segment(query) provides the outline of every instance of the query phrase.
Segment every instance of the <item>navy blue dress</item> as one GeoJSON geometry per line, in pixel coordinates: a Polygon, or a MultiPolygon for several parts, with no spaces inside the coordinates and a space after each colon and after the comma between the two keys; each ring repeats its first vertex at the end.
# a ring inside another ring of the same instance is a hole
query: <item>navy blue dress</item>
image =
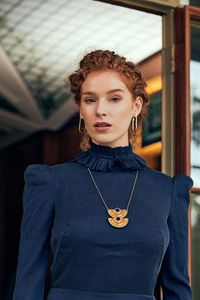
{"type": "Polygon", "coordinates": [[[132,151],[132,145],[114,148],[95,144],[90,140],[90,149],[77,155],[75,159],[62,164],[51,166],[36,164],[29,165],[25,172],[25,185],[23,199],[24,214],[22,218],[20,244],[15,286],[13,300],[43,300],[45,278],[47,270],[50,249],[53,255],[53,261],[51,265],[51,282],[47,300],[92,300],[101,299],[108,300],[112,299],[121,300],[154,300],[154,290],[159,273],[163,290],[164,300],[192,300],[192,292],[189,284],[188,267],[188,221],[189,191],[193,184],[192,178],[184,175],[175,175],[173,178],[150,168],[146,165],[146,161],[132,151]],[[109,224],[107,211],[89,174],[88,167],[91,171],[97,185],[108,207],[126,209],[137,170],[138,176],[127,216],[130,220],[125,228],[115,228],[109,224]]]}

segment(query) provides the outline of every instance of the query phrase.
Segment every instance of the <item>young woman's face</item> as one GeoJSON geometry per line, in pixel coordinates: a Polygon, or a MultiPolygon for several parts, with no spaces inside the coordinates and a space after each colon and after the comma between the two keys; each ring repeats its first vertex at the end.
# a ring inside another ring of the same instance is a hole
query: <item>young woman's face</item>
{"type": "Polygon", "coordinates": [[[113,147],[122,146],[128,146],[128,128],[133,117],[140,113],[142,106],[142,97],[137,97],[135,102],[132,95],[126,85],[117,72],[108,70],[109,71],[93,72],[88,75],[82,85],[81,91],[80,108],[80,116],[84,120],[87,131],[93,142],[97,144],[113,147]],[[95,122],[106,122],[111,125],[107,127],[95,127],[95,122]]]}

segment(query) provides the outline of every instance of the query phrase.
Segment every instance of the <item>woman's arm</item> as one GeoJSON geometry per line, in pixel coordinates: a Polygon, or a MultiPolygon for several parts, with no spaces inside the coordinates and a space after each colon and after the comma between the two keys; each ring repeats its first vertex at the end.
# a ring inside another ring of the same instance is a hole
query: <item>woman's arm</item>
{"type": "Polygon", "coordinates": [[[170,212],[168,219],[168,223],[170,236],[170,241],[164,257],[161,269],[161,284],[163,291],[163,300],[192,300],[192,292],[191,288],[189,284],[188,265],[188,209],[190,200],[190,196],[189,191],[193,184],[192,180],[189,176],[181,175],[175,175],[173,179],[173,188],[170,212]]]}
{"type": "Polygon", "coordinates": [[[50,246],[50,235],[53,222],[53,184],[54,182],[51,168],[46,165],[34,164],[36,165],[29,165],[24,173],[25,185],[23,195],[23,214],[21,224],[20,242],[15,286],[13,296],[13,300],[43,300],[45,281],[49,258],[50,246]]]}

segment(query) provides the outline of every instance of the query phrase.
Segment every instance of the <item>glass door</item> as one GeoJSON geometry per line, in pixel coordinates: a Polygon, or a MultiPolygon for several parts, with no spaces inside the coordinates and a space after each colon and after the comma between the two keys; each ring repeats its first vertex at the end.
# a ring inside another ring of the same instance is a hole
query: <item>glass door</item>
{"type": "Polygon", "coordinates": [[[193,300],[197,300],[200,299],[200,287],[199,283],[200,271],[200,213],[200,79],[200,20],[200,8],[190,6],[186,6],[183,8],[178,8],[176,11],[176,119],[177,123],[176,130],[176,173],[182,173],[191,176],[194,182],[194,185],[191,191],[191,201],[189,213],[190,226],[189,231],[189,249],[190,271],[193,294],[193,300]]]}
{"type": "Polygon", "coordinates": [[[194,181],[194,188],[192,192],[192,204],[191,215],[192,243],[191,247],[192,251],[192,283],[194,298],[193,300],[200,299],[200,289],[199,285],[200,271],[200,21],[194,20],[192,17],[190,26],[191,34],[191,49],[190,72],[190,92],[191,102],[190,106],[191,112],[191,143],[190,148],[191,170],[191,176],[194,181]]]}

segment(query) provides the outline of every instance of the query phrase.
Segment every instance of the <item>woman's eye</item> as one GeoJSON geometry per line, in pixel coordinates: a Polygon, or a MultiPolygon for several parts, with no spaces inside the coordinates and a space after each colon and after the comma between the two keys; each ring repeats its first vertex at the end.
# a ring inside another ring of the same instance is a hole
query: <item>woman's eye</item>
{"type": "Polygon", "coordinates": [[[91,98],[88,99],[85,99],[85,101],[86,103],[91,102],[93,102],[95,100],[91,98]]]}
{"type": "Polygon", "coordinates": [[[113,97],[112,99],[115,103],[116,102],[121,99],[117,97],[113,97]]]}

